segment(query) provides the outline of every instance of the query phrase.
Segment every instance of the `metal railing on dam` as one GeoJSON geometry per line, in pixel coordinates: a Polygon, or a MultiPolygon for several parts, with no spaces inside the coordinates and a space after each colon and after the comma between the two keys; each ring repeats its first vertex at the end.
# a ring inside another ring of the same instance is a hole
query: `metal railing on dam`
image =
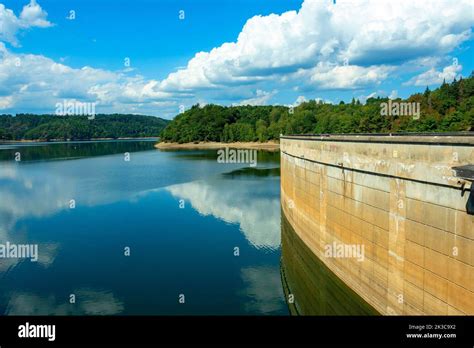
{"type": "MultiPolygon", "coordinates": [[[[455,315],[474,314],[474,217],[473,212],[474,190],[473,181],[474,147],[474,133],[451,133],[447,134],[423,134],[305,135],[282,136],[280,140],[281,158],[281,199],[284,216],[297,236],[319,260],[352,290],[380,314],[435,315],[455,315]]],[[[306,295],[302,292],[293,294],[296,302],[306,295]]],[[[289,292],[293,291],[291,280],[288,284],[289,292]]],[[[292,279],[291,274],[285,278],[292,279]]]]}

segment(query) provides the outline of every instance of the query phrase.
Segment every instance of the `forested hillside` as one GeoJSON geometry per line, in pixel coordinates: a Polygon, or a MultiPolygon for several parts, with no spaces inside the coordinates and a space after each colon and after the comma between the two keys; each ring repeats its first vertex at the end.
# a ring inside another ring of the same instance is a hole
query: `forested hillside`
{"type": "Polygon", "coordinates": [[[67,116],[45,115],[17,114],[16,116],[8,115],[0,115],[0,140],[44,140],[59,139],[82,140],[100,138],[156,137],[166,125],[169,121],[157,117],[136,115],[123,115],[119,114],[107,115],[96,115],[94,120],[90,120],[85,116],[67,116]]]}
{"type": "Polygon", "coordinates": [[[160,135],[163,141],[183,143],[201,141],[220,141],[224,142],[243,141],[266,141],[280,138],[280,134],[337,133],[430,132],[457,131],[474,131],[474,74],[468,78],[443,84],[432,92],[428,88],[422,93],[417,93],[404,100],[396,99],[391,102],[420,103],[420,117],[407,116],[383,115],[381,111],[381,103],[388,103],[388,98],[369,98],[364,105],[354,98],[349,104],[341,102],[337,105],[311,100],[292,108],[285,106],[238,106],[226,107],[212,104],[201,107],[197,105],[177,116],[171,122],[157,117],[134,115],[97,115],[93,121],[84,116],[33,115],[32,114],[0,115],[0,140],[40,140],[63,139],[80,140],[100,138],[153,137],[160,135]]]}
{"type": "Polygon", "coordinates": [[[162,132],[162,140],[170,142],[221,141],[225,142],[242,141],[265,141],[279,138],[279,134],[332,133],[419,132],[468,131],[474,131],[474,74],[468,78],[443,84],[431,92],[427,87],[424,92],[415,94],[404,100],[396,99],[391,102],[401,102],[420,103],[420,114],[418,119],[411,116],[384,116],[381,112],[381,104],[388,102],[388,98],[369,98],[364,105],[354,99],[348,104],[341,102],[335,105],[312,100],[301,104],[293,109],[283,106],[238,106],[226,107],[215,105],[195,106],[174,118],[162,132]]]}

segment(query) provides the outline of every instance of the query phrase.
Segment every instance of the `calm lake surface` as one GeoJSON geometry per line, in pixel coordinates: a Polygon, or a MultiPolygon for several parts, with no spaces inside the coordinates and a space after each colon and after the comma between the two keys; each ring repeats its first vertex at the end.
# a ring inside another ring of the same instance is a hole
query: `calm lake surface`
{"type": "Polygon", "coordinates": [[[284,296],[280,274],[280,260],[281,254],[279,153],[258,152],[258,166],[252,168],[247,164],[218,164],[216,151],[160,151],[153,148],[154,141],[111,141],[107,142],[15,144],[0,145],[0,243],[38,244],[39,256],[37,263],[26,259],[0,259],[0,315],[94,315],[255,314],[288,315],[288,309],[284,296]],[[75,304],[70,303],[70,294],[76,295],[75,304]],[[22,161],[15,161],[15,153],[20,153],[22,161]],[[125,161],[125,152],[130,153],[130,161],[125,161]],[[182,293],[185,303],[178,303],[182,293]],[[237,247],[240,256],[234,256],[237,247]],[[125,256],[128,247],[131,255],[125,256]]]}

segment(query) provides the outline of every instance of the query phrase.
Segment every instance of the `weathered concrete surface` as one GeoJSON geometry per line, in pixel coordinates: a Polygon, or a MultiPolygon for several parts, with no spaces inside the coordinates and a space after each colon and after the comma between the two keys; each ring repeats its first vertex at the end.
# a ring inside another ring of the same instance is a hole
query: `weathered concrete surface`
{"type": "Polygon", "coordinates": [[[323,263],[299,237],[282,213],[281,230],[281,275],[283,287],[291,315],[378,315],[379,313],[368,304],[330,270],[323,263]]]}
{"type": "Polygon", "coordinates": [[[329,137],[281,137],[281,197],[284,214],[298,235],[320,260],[361,297],[382,314],[474,314],[474,216],[467,214],[466,207],[471,183],[457,177],[451,167],[474,164],[474,137],[344,137],[333,136],[329,137]],[[327,245],[364,245],[364,261],[352,257],[328,257],[327,245]]]}

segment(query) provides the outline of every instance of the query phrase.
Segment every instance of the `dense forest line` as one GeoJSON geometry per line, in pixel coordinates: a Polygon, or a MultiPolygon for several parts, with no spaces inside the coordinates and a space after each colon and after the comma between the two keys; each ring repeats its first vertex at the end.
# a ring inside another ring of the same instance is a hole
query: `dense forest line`
{"type": "Polygon", "coordinates": [[[95,119],[89,120],[87,116],[67,116],[47,115],[17,114],[16,116],[8,115],[0,115],[0,140],[83,140],[101,138],[122,138],[155,137],[162,131],[169,121],[157,117],[136,115],[124,115],[120,114],[104,115],[100,114],[95,116],[95,119]]]}
{"type": "Polygon", "coordinates": [[[0,140],[81,140],[103,138],[129,138],[161,136],[164,141],[181,143],[203,141],[220,141],[224,142],[245,141],[265,141],[278,139],[281,134],[303,134],[314,133],[318,134],[355,133],[474,131],[474,72],[470,77],[443,84],[431,92],[427,87],[424,92],[411,95],[407,100],[395,99],[389,102],[388,98],[369,98],[364,105],[358,100],[353,99],[350,103],[341,102],[337,105],[311,100],[294,107],[280,106],[234,106],[228,107],[210,104],[203,107],[195,105],[183,113],[176,116],[171,122],[157,117],[136,115],[96,115],[92,121],[86,116],[35,115],[31,114],[0,115],[0,140]],[[387,115],[382,112],[382,104],[408,103],[420,105],[418,115],[387,115]]]}
{"type": "Polygon", "coordinates": [[[243,141],[266,141],[279,138],[280,134],[294,134],[323,133],[327,134],[344,133],[432,132],[455,131],[474,131],[474,72],[470,77],[449,83],[444,82],[441,86],[431,92],[428,88],[422,93],[413,94],[406,100],[394,99],[390,103],[419,103],[419,115],[385,115],[382,111],[382,103],[389,104],[388,98],[369,98],[364,105],[354,98],[351,103],[340,102],[336,105],[312,100],[301,104],[293,108],[282,106],[238,106],[226,107],[215,105],[195,106],[174,118],[160,134],[163,141],[181,143],[203,141],[220,141],[224,142],[243,141]]]}

